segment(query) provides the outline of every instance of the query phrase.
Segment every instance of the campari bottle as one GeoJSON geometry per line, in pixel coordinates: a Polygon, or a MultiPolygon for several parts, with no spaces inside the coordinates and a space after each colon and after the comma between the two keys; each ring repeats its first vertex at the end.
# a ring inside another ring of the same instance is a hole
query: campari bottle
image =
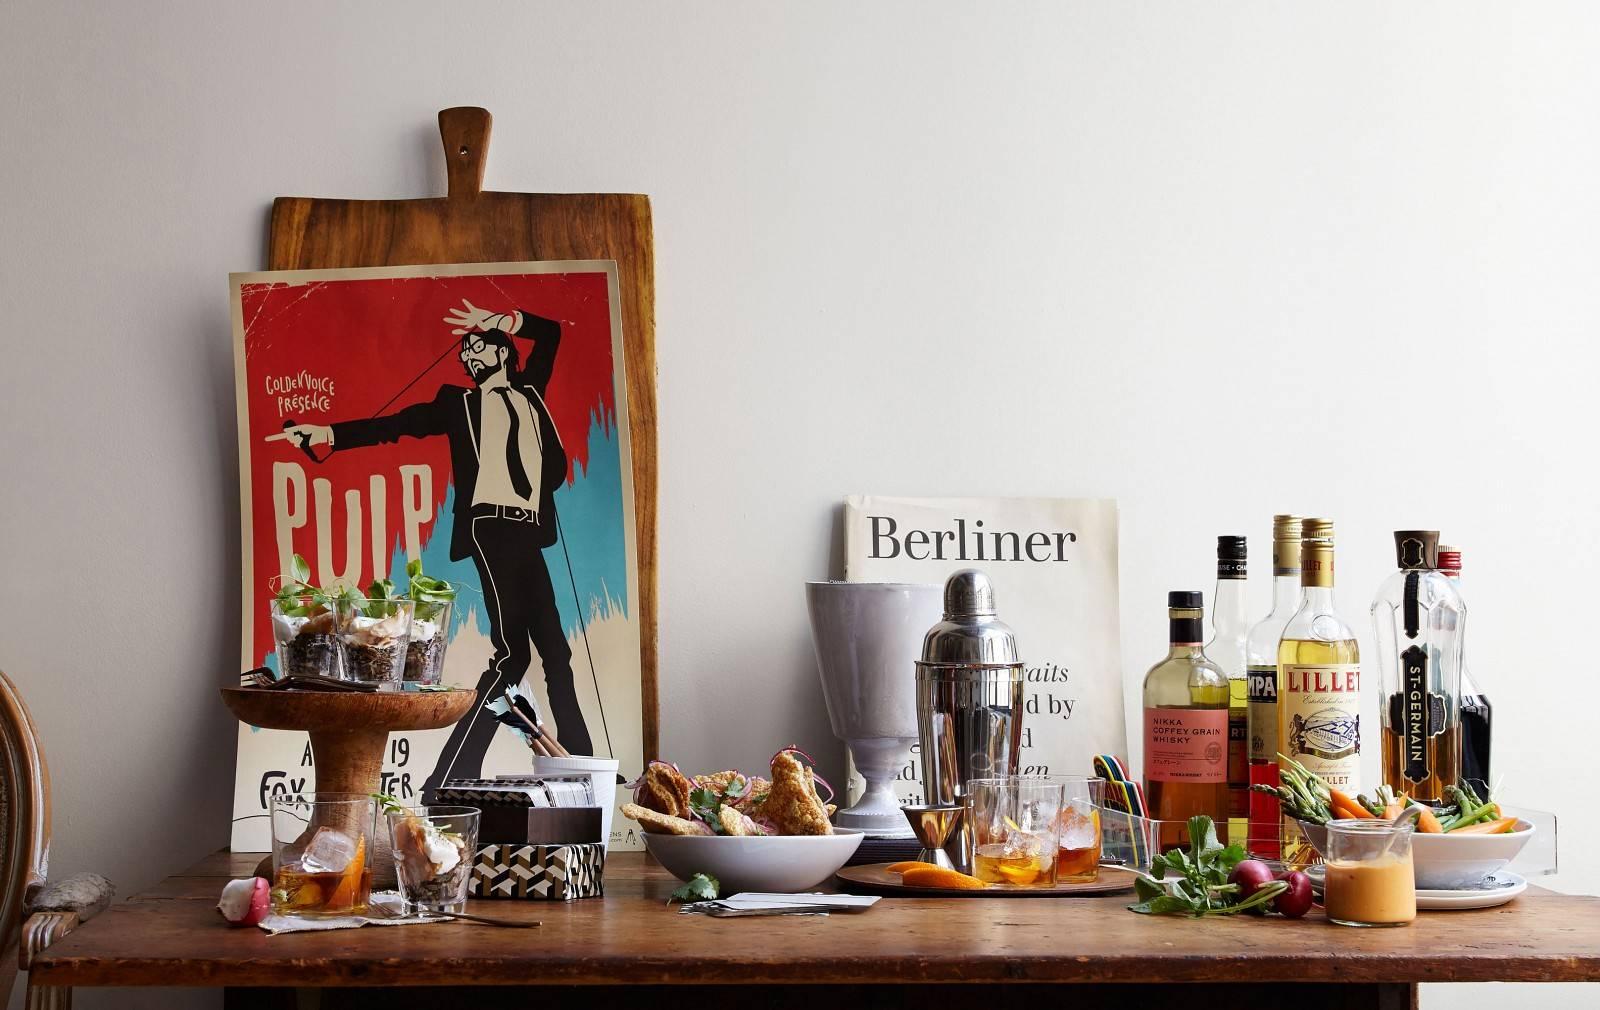
{"type": "MultiPolygon", "coordinates": [[[[1246,670],[1248,694],[1249,777],[1251,785],[1278,786],[1277,660],[1284,629],[1299,607],[1301,588],[1301,515],[1279,514],[1273,519],[1273,604],[1271,612],[1250,630],[1246,643],[1246,670]]],[[[1251,853],[1276,859],[1281,855],[1280,805],[1276,797],[1252,791],[1249,800],[1249,823],[1247,847],[1251,853]]]]}

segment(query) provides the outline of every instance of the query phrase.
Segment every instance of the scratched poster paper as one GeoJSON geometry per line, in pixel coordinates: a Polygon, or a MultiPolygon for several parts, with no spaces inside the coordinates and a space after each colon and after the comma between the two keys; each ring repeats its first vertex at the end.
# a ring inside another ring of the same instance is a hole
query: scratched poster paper
{"type": "MultiPolygon", "coordinates": [[[[277,667],[270,603],[297,554],[307,560],[313,585],[364,587],[384,577],[404,592],[409,560],[459,588],[448,628],[443,683],[478,689],[481,703],[455,727],[391,736],[381,789],[413,801],[445,779],[528,772],[530,750],[480,707],[516,682],[528,688],[557,738],[571,753],[615,757],[630,780],[642,767],[641,667],[634,510],[617,273],[611,261],[567,261],[231,274],[242,501],[242,668],[277,667]]],[[[315,772],[306,735],[239,727],[232,847],[241,851],[267,849],[266,801],[271,793],[314,789],[315,772]]],[[[625,846],[620,817],[611,844],[625,846]]]]}

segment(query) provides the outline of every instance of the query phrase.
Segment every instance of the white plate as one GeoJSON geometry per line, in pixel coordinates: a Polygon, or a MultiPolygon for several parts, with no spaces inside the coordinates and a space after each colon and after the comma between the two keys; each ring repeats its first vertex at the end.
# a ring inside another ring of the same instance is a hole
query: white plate
{"type": "MultiPolygon", "coordinates": [[[[1481,887],[1450,890],[1438,890],[1418,889],[1416,893],[1417,909],[1422,910],[1463,910],[1495,907],[1509,902],[1527,889],[1528,883],[1524,877],[1502,869],[1490,875],[1481,887]]],[[[1323,892],[1324,878],[1324,866],[1309,866],[1306,871],[1312,882],[1314,894],[1320,900],[1323,892]]]]}
{"type": "Polygon", "coordinates": [[[1493,873],[1480,888],[1453,890],[1418,890],[1416,894],[1417,908],[1422,910],[1476,909],[1494,907],[1507,903],[1525,891],[1528,886],[1527,880],[1518,874],[1503,870],[1493,873]]]}

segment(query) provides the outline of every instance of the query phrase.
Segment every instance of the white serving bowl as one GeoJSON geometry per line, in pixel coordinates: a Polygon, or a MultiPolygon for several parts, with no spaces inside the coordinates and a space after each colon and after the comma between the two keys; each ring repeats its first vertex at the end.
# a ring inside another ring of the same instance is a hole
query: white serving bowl
{"type": "Polygon", "coordinates": [[[678,879],[686,881],[699,872],[717,878],[722,896],[745,891],[789,893],[806,891],[828,880],[857,850],[864,834],[858,830],[835,827],[832,836],[726,836],[642,834],[647,851],[678,879]]]}
{"type": "MultiPolygon", "coordinates": [[[[1445,890],[1472,889],[1513,860],[1536,832],[1535,824],[1519,818],[1512,832],[1497,834],[1431,834],[1412,832],[1412,852],[1416,887],[1421,890],[1445,890]]],[[[1325,827],[1301,821],[1300,825],[1319,854],[1326,856],[1327,832],[1325,827]]]]}

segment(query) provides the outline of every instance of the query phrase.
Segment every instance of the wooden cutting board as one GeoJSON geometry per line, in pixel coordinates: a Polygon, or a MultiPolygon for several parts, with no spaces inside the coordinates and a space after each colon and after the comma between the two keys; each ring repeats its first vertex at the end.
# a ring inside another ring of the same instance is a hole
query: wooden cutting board
{"type": "Polygon", "coordinates": [[[617,261],[631,443],[640,595],[641,684],[644,758],[658,756],[657,615],[657,455],[653,288],[653,242],[649,198],[638,194],[552,194],[484,192],[482,188],[492,116],[483,108],[463,107],[442,110],[438,117],[447,163],[448,191],[445,197],[399,200],[359,200],[283,197],[274,200],[270,225],[268,270],[293,270],[427,264],[603,259],[617,261]]]}

